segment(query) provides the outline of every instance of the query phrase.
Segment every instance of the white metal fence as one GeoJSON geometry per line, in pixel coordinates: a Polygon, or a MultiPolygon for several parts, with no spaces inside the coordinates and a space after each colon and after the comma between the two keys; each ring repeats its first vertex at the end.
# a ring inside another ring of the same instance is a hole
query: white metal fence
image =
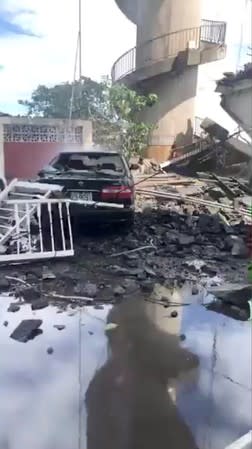
{"type": "Polygon", "coordinates": [[[11,225],[11,235],[9,235],[4,247],[5,253],[0,255],[0,262],[10,262],[59,257],[74,256],[73,239],[70,212],[70,201],[63,199],[43,199],[19,200],[13,199],[5,202],[6,209],[13,212],[14,221],[11,225]]]}
{"type": "MultiPolygon", "coordinates": [[[[123,209],[124,205],[111,203],[90,201],[75,201],[68,199],[50,199],[46,198],[40,199],[10,199],[0,202],[0,208],[6,215],[6,221],[4,225],[0,225],[0,232],[3,227],[5,232],[0,236],[0,262],[18,262],[36,259],[37,260],[59,257],[74,256],[73,236],[71,220],[71,203],[83,207],[83,214],[88,213],[88,210],[97,208],[104,209],[123,209]]],[[[2,220],[5,218],[1,215],[2,220]]]]}

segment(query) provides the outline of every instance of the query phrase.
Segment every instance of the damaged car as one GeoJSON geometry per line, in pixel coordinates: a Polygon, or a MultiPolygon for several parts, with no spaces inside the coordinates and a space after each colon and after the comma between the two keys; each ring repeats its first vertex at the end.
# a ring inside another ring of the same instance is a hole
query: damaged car
{"type": "Polygon", "coordinates": [[[64,187],[63,194],[72,201],[71,206],[71,216],[79,221],[99,224],[120,223],[127,225],[132,225],[134,221],[134,181],[128,164],[125,158],[119,152],[104,150],[92,150],[86,151],[84,150],[79,152],[62,152],[56,157],[52,161],[49,165],[39,172],[39,177],[38,181],[47,183],[60,185],[64,187]],[[118,208],[113,206],[118,204],[118,208]]]}

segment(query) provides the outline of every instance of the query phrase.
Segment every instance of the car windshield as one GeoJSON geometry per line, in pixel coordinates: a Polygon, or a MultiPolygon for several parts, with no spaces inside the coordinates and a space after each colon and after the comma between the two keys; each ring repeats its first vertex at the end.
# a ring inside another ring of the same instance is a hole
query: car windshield
{"type": "Polygon", "coordinates": [[[59,155],[51,164],[51,168],[58,170],[56,171],[81,172],[89,172],[99,174],[99,173],[103,174],[120,175],[125,173],[125,168],[124,163],[121,157],[116,154],[99,153],[79,154],[66,154],[68,153],[59,155]]]}

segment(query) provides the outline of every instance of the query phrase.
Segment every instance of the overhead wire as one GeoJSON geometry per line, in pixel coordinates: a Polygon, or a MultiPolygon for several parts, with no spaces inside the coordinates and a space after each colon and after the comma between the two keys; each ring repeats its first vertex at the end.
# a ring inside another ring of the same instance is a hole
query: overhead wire
{"type": "Polygon", "coordinates": [[[77,66],[78,60],[78,56],[80,48],[80,35],[78,31],[78,33],[76,49],[74,64],[74,69],[73,80],[71,96],[70,102],[69,113],[69,128],[70,128],[72,117],[73,111],[74,97],[75,93],[75,89],[76,85],[75,86],[76,80],[77,66]]]}

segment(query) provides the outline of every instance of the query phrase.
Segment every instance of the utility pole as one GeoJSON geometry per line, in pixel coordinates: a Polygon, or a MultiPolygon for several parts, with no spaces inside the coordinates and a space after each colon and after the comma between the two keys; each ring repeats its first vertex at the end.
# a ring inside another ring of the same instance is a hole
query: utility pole
{"type": "Polygon", "coordinates": [[[81,80],[82,74],[82,0],[79,0],[79,80],[81,80]]]}

